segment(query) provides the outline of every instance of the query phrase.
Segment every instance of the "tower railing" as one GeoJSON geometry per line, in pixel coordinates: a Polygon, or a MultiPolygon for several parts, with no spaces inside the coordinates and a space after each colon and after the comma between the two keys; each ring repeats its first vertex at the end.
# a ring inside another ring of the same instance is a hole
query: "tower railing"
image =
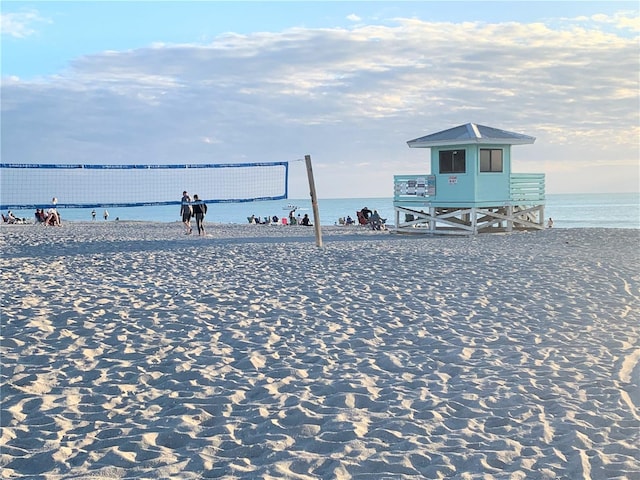
{"type": "Polygon", "coordinates": [[[510,175],[510,194],[512,202],[523,202],[529,204],[532,202],[539,202],[545,200],[545,175],[537,173],[519,173],[510,175]]]}
{"type": "MultiPolygon", "coordinates": [[[[394,202],[411,203],[423,203],[429,200],[436,200],[436,175],[423,174],[421,175],[394,175],[394,202]]],[[[520,202],[528,203],[543,201],[545,200],[545,174],[535,173],[515,173],[510,175],[510,200],[515,203],[520,202]]]]}

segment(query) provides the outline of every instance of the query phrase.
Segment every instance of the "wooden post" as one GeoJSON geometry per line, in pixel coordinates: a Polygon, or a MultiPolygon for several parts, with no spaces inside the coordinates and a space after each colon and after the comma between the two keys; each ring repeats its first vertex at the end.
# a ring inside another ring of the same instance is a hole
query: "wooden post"
{"type": "Polygon", "coordinates": [[[317,200],[314,180],[311,159],[310,155],[305,155],[305,160],[309,184],[310,189],[310,193],[313,211],[314,222],[314,226],[316,238],[316,243],[318,247],[322,247],[322,238],[318,205],[317,200]]]}
{"type": "Polygon", "coordinates": [[[472,232],[474,235],[478,233],[478,225],[477,227],[478,214],[477,210],[474,206],[473,208],[472,206],[470,216],[471,224],[471,228],[472,232]]]}
{"type": "Polygon", "coordinates": [[[435,220],[437,213],[436,208],[434,207],[429,207],[429,220],[428,224],[429,226],[429,230],[432,234],[436,232],[437,225],[435,220]]]}

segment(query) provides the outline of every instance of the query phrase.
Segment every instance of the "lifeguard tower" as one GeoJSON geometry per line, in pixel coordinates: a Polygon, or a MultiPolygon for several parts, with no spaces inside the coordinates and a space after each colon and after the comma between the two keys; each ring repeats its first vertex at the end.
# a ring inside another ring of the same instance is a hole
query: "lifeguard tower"
{"type": "Polygon", "coordinates": [[[511,145],[534,144],[534,137],[480,125],[469,123],[406,142],[410,148],[429,148],[431,153],[431,173],[420,175],[394,175],[394,204],[396,232],[401,233],[414,233],[468,235],[490,232],[509,232],[515,230],[544,229],[545,178],[544,174],[511,173],[511,145]]]}

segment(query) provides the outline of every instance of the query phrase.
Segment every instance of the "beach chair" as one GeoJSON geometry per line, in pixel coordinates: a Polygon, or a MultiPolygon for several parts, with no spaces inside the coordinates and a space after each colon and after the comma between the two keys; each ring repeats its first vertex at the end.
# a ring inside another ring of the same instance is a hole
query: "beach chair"
{"type": "Polygon", "coordinates": [[[380,216],[377,220],[371,219],[370,219],[369,223],[371,227],[372,230],[386,230],[386,218],[381,218],[380,216]]]}
{"type": "Polygon", "coordinates": [[[357,211],[356,214],[358,219],[359,225],[366,225],[369,223],[367,219],[361,211],[357,211]]]}

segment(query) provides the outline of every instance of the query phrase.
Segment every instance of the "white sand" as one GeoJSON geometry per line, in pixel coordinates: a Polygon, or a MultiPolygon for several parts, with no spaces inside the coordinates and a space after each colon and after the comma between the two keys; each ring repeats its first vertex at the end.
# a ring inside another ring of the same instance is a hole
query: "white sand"
{"type": "Polygon", "coordinates": [[[113,223],[66,223],[63,227],[1,226],[0,234],[2,257],[1,406],[0,466],[3,478],[86,479],[92,478],[435,479],[640,479],[640,270],[638,230],[573,229],[462,238],[411,237],[339,227],[324,228],[324,248],[316,248],[312,228],[244,225],[209,227],[211,238],[185,237],[178,224],[113,223]]]}

